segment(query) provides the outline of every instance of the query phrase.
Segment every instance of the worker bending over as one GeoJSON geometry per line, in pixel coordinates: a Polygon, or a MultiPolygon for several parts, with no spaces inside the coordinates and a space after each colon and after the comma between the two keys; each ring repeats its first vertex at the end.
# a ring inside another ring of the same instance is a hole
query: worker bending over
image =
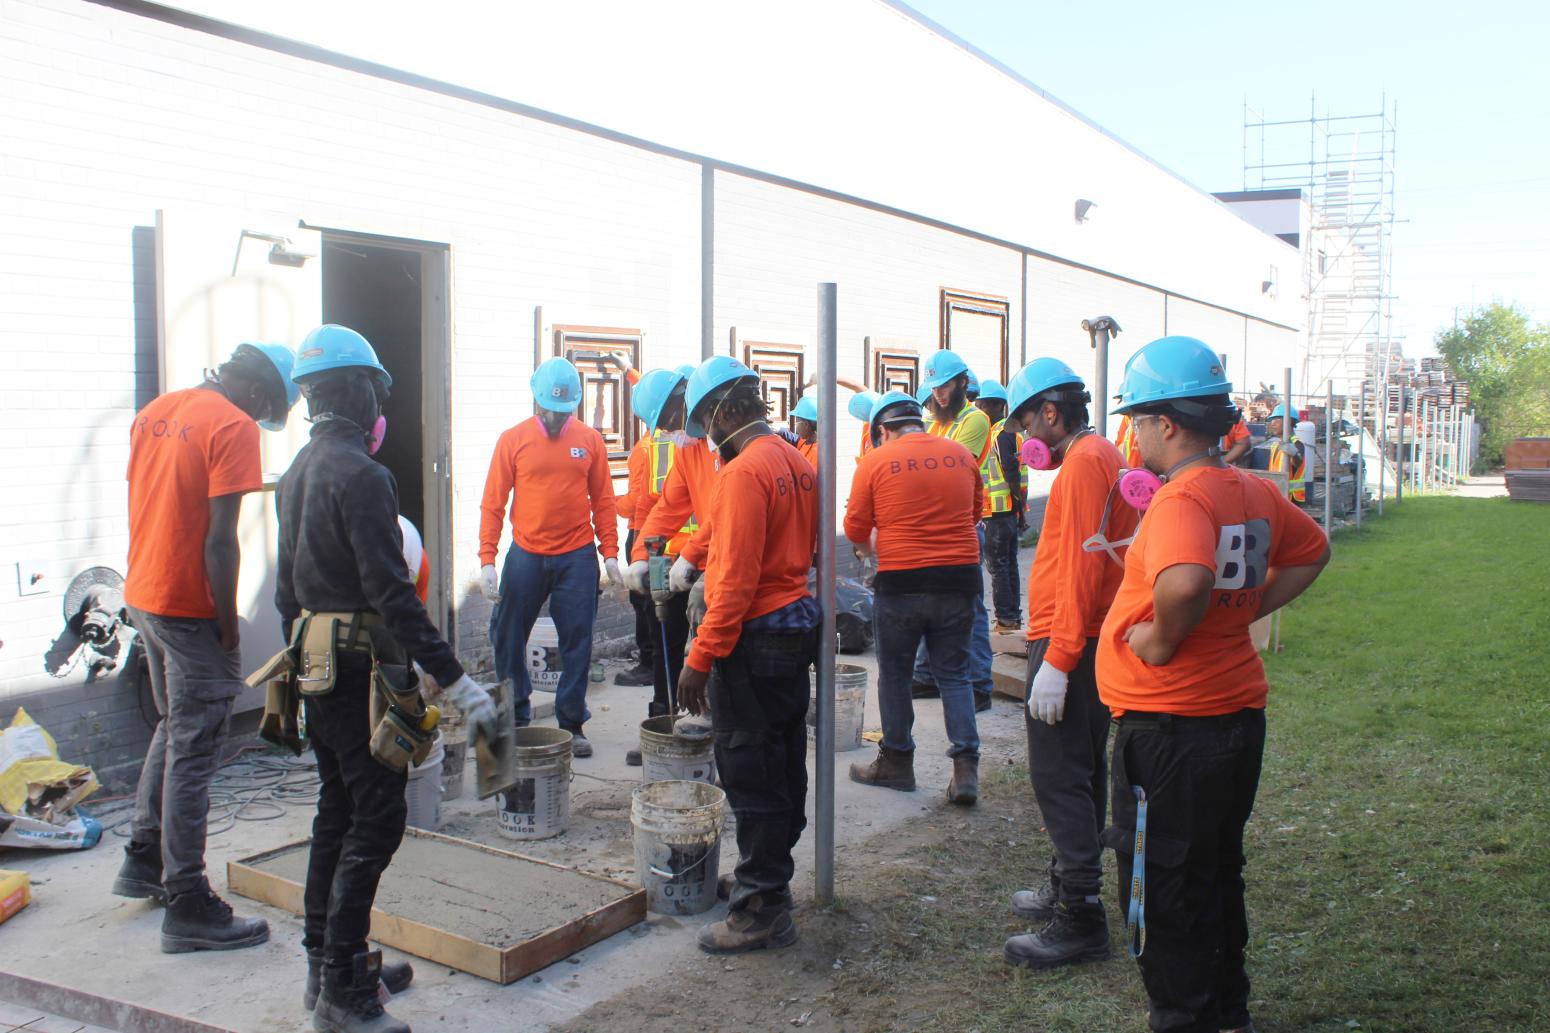
{"type": "Polygon", "coordinates": [[[859,550],[869,551],[875,533],[877,570],[874,586],[874,621],[879,669],[878,698],[884,737],[872,763],[851,765],[852,781],[906,791],[915,789],[912,728],[915,715],[910,693],[911,660],[922,641],[927,645],[937,680],[954,769],[946,794],[953,804],[970,805],[976,802],[979,745],[972,692],[968,682],[969,650],[977,595],[982,591],[977,526],[983,489],[976,457],[957,442],[926,434],[920,405],[903,392],[891,391],[880,398],[871,417],[875,447],[858,463],[845,516],[844,532],[859,550]]]}
{"type": "Polygon", "coordinates": [[[1034,932],[1008,938],[1003,952],[1007,962],[1038,968],[1110,957],[1109,932],[1101,899],[1102,853],[1100,838],[1106,819],[1108,711],[1099,700],[1094,668],[1097,637],[1123,573],[1119,560],[1102,550],[1090,551],[1085,545],[1094,535],[1121,544],[1133,534],[1139,513],[1119,496],[1123,461],[1118,449],[1089,426],[1088,395],[1083,379],[1057,358],[1038,358],[1023,368],[1009,384],[1009,406],[1029,441],[1030,458],[1035,468],[1056,470],[1046,506],[1040,539],[1029,581],[1026,725],[1030,779],[1053,850],[1044,886],[1013,894],[1012,910],[1036,923],[1034,932]]]}
{"type": "Polygon", "coordinates": [[[492,733],[496,713],[487,693],[469,678],[423,608],[404,557],[394,476],[371,458],[387,430],[381,411],[392,381],[364,337],[347,327],[329,324],[313,330],[302,343],[292,376],[307,398],[312,437],[279,481],[276,496],[279,530],[275,601],[287,637],[302,653],[295,689],[300,692],[320,783],[305,884],[303,939],[309,967],[303,1003],[322,1033],[408,1033],[409,1027],[384,1013],[378,994],[379,980],[396,993],[413,979],[409,964],[383,966],[380,951],[368,951],[367,938],[377,885],[400,843],[408,816],[405,798],[408,758],[384,755],[372,741],[390,706],[414,718],[427,712],[411,674],[413,661],[428,671],[473,726],[492,733]]]}
{"type": "Polygon", "coordinates": [[[1119,896],[1150,1003],[1150,1028],[1158,1033],[1208,1033],[1252,1030],[1245,959],[1248,930],[1244,899],[1244,827],[1253,806],[1264,748],[1267,683],[1261,661],[1250,639],[1249,624],[1289,603],[1313,583],[1330,556],[1324,534],[1271,483],[1225,465],[1217,454],[1220,438],[1239,416],[1216,352],[1193,337],[1166,337],[1146,345],[1127,362],[1118,409],[1131,417],[1144,464],[1162,480],[1126,556],[1124,577],[1100,633],[1096,667],[1100,697],[1118,719],[1112,774],[1113,825],[1104,838],[1117,851],[1119,896]]]}
{"type": "Polygon", "coordinates": [[[129,553],[123,598],[147,659],[151,692],[158,717],[139,780],[130,837],[112,893],[165,903],[160,948],[167,953],[248,947],[268,940],[268,925],[262,918],[238,918],[208,884],[204,861],[210,788],[228,732],[234,701],[242,689],[236,592],[239,563],[238,518],[243,494],[262,488],[258,426],[281,431],[298,393],[289,380],[294,356],[285,345],[244,343],[198,386],[161,395],[143,408],[131,426],[128,471],[129,553]]]}
{"type": "Polygon", "coordinates": [[[680,677],[678,699],[691,713],[703,713],[708,704],[714,728],[716,767],[736,818],[739,855],[727,918],[701,929],[699,947],[714,953],[788,946],[798,937],[791,915],[792,851],[804,829],[807,784],[805,719],[810,693],[809,670],[816,659],[820,609],[806,587],[816,541],[817,487],[813,467],[770,429],[756,373],[729,356],[717,356],[703,362],[689,380],[686,395],[690,434],[709,434],[724,461],[711,512],[712,533],[705,575],[705,612],[680,677]]]}
{"type": "Polygon", "coordinates": [[[984,543],[984,566],[991,579],[992,600],[998,631],[1016,631],[1022,628],[1018,562],[1019,531],[1027,526],[1024,517],[1025,496],[1022,467],[1018,454],[1022,439],[1016,428],[1007,418],[1007,390],[997,380],[985,379],[974,405],[985,413],[991,424],[989,435],[990,448],[981,469],[985,490],[982,512],[984,543]]]}
{"type": "MultiPolygon", "coordinates": [[[[922,403],[932,417],[927,426],[928,434],[961,443],[975,458],[978,467],[983,469],[992,450],[989,418],[970,401],[971,382],[977,396],[979,384],[963,359],[949,349],[934,354],[923,371],[922,403]]],[[[991,668],[993,659],[989,639],[989,620],[985,609],[982,584],[977,598],[970,647],[970,679],[976,711],[989,710],[992,704],[991,668]]],[[[912,694],[913,698],[935,698],[939,693],[929,659],[929,651],[924,642],[917,654],[913,673],[912,694]]],[[[977,538],[981,555],[984,550],[984,527],[978,525],[977,538]]]]}
{"type": "Polygon", "coordinates": [[[495,604],[489,626],[497,677],[513,683],[514,718],[518,728],[530,724],[531,712],[527,640],[546,599],[559,640],[561,671],[555,701],[557,724],[572,735],[572,754],[585,758],[594,752],[583,731],[589,716],[586,700],[598,591],[596,542],[611,584],[623,584],[617,561],[617,514],[606,447],[599,432],[572,416],[581,399],[580,378],[572,363],[557,357],[544,361],[531,377],[536,415],[500,435],[489,467],[481,507],[479,554],[483,595],[495,604]],[[494,563],[509,502],[512,540],[498,584],[494,563]]]}

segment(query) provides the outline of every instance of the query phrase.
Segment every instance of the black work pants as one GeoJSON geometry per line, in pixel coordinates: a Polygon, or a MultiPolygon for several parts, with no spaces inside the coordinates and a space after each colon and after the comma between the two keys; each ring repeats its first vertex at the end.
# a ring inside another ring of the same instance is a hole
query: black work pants
{"type": "Polygon", "coordinates": [[[1138,802],[1132,787],[1141,786],[1147,797],[1145,892],[1146,941],[1138,964],[1150,1001],[1150,1028],[1158,1033],[1211,1033],[1248,1024],[1249,982],[1244,965],[1248,932],[1244,896],[1243,831],[1256,795],[1265,741],[1264,710],[1246,709],[1218,717],[1185,718],[1154,714],[1127,714],[1120,719],[1113,753],[1113,827],[1105,833],[1105,843],[1116,848],[1121,915],[1128,911],[1138,802]]]}
{"type": "Polygon", "coordinates": [[[664,606],[663,618],[659,620],[655,606],[648,601],[648,633],[656,645],[651,659],[654,681],[654,693],[647,715],[652,717],[671,713],[670,697],[676,698],[676,686],[683,665],[689,633],[689,625],[687,613],[688,593],[675,593],[664,606]]]}
{"type": "Polygon", "coordinates": [[[392,770],[371,756],[369,718],[370,670],[364,658],[340,656],[335,689],[327,695],[305,698],[308,729],[321,783],[313,829],[304,899],[304,947],[310,952],[323,951],[325,965],[336,968],[349,967],[355,955],[365,950],[371,910],[380,878],[400,844],[406,824],[406,774],[392,770]]]}
{"type": "Polygon", "coordinates": [[[1021,624],[1022,616],[1019,581],[1018,534],[1015,514],[1008,512],[991,515],[983,519],[984,535],[982,562],[991,579],[992,608],[998,623],[1021,624]]]}
{"type": "MultiPolygon", "coordinates": [[[[1076,668],[1069,673],[1064,716],[1052,726],[1029,715],[1025,706],[1030,781],[1055,853],[1049,870],[1059,898],[1071,904],[1101,893],[1102,849],[1100,838],[1105,827],[1108,785],[1106,751],[1111,714],[1099,699],[1095,677],[1096,639],[1088,639],[1076,668]]],[[[1044,659],[1049,642],[1048,638],[1029,642],[1025,702],[1031,693],[1032,680],[1044,659]]]]}
{"type": "Polygon", "coordinates": [[[792,852],[804,829],[807,786],[805,718],[810,696],[809,670],[817,655],[817,631],[768,633],[744,631],[730,656],[716,661],[707,686],[715,736],[715,760],[726,795],[737,820],[738,860],[729,910],[747,909],[756,895],[764,903],[788,891],[794,868],[792,852]]]}
{"type": "MultiPolygon", "coordinates": [[[[649,668],[653,666],[655,654],[659,650],[660,634],[654,634],[650,623],[654,605],[649,594],[628,591],[629,599],[635,614],[634,636],[637,647],[640,666],[649,668]]],[[[630,564],[634,544],[638,536],[638,529],[629,529],[626,539],[623,564],[627,568],[630,564]]],[[[652,717],[658,712],[653,709],[652,717]]]]}

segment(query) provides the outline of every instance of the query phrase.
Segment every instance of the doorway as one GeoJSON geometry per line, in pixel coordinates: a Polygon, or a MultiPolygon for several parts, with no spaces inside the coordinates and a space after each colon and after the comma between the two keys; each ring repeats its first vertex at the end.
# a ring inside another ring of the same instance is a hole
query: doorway
{"type": "Polygon", "coordinates": [[[401,514],[420,530],[431,569],[427,606],[434,623],[450,639],[456,624],[452,618],[449,438],[449,332],[446,290],[449,253],[445,245],[324,230],[322,237],[322,321],[347,326],[364,334],[393,378],[391,393],[383,408],[389,430],[375,458],[392,472],[397,482],[401,514]]]}

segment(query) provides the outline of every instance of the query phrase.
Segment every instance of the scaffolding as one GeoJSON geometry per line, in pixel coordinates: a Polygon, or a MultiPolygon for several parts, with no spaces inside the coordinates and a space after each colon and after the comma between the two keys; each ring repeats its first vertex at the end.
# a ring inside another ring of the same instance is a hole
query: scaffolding
{"type": "Polygon", "coordinates": [[[1308,303],[1306,348],[1301,389],[1317,397],[1331,391],[1342,398],[1355,395],[1363,383],[1388,384],[1403,352],[1391,329],[1391,240],[1394,221],[1395,137],[1397,108],[1384,97],[1378,114],[1336,116],[1318,114],[1316,98],[1310,100],[1310,116],[1306,119],[1270,121],[1244,104],[1244,191],[1301,189],[1309,209],[1299,245],[1302,259],[1302,286],[1308,303]]]}

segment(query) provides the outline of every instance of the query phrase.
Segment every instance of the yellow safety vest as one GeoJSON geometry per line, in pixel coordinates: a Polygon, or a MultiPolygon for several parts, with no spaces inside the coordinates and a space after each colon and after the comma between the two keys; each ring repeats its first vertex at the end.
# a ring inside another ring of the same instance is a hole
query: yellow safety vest
{"type": "Polygon", "coordinates": [[[1269,462],[1269,469],[1273,472],[1287,473],[1289,480],[1288,489],[1290,498],[1295,502],[1306,502],[1306,490],[1304,478],[1306,469],[1306,459],[1298,456],[1295,449],[1278,440],[1271,443],[1269,462]]]}
{"type": "MultiPolygon", "coordinates": [[[[652,436],[652,444],[650,450],[650,481],[652,494],[660,496],[673,463],[674,445],[663,431],[655,431],[652,436]]],[[[688,521],[680,530],[680,534],[691,535],[697,531],[699,526],[695,516],[691,515],[688,521]]]]}
{"type": "Polygon", "coordinates": [[[1004,419],[992,426],[989,437],[990,445],[987,456],[981,467],[981,474],[986,496],[986,509],[989,514],[998,514],[1010,512],[1012,508],[1012,499],[1011,490],[1005,478],[997,443],[1006,421],[1004,419]]]}

